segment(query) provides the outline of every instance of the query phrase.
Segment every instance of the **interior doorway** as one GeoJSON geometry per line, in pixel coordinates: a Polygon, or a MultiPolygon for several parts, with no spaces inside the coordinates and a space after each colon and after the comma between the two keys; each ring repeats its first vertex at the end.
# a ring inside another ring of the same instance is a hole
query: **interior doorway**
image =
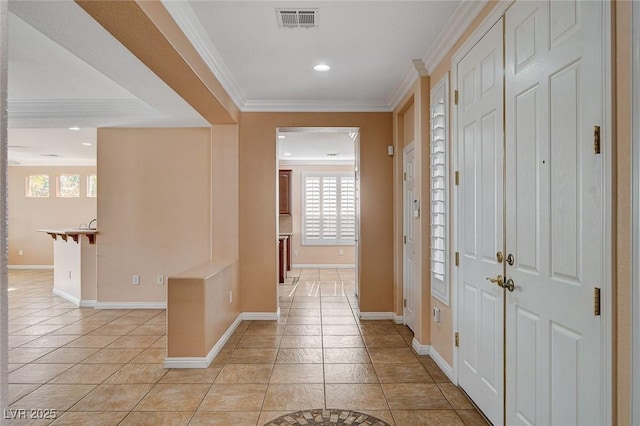
{"type": "MultiPolygon", "coordinates": [[[[355,284],[353,293],[358,294],[358,274],[359,206],[359,176],[358,169],[359,128],[313,127],[277,128],[277,154],[278,176],[276,193],[278,209],[277,235],[279,247],[279,283],[293,285],[300,278],[297,271],[317,271],[317,277],[327,277],[330,270],[355,270],[355,284]]],[[[344,286],[340,279],[340,273],[335,273],[336,285],[344,286]]]]}

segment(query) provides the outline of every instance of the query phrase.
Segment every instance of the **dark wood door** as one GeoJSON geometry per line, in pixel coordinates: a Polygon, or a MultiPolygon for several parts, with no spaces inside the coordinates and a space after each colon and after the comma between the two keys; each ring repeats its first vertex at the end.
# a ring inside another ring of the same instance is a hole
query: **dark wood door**
{"type": "Polygon", "coordinates": [[[291,170],[279,170],[279,214],[291,214],[291,170]]]}

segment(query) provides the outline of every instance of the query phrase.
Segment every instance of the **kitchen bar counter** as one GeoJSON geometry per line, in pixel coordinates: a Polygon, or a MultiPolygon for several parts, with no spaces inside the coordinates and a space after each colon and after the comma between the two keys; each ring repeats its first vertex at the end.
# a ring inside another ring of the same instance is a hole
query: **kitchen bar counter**
{"type": "Polygon", "coordinates": [[[40,229],[36,231],[50,235],[54,241],[54,280],[53,293],[79,306],[94,306],[97,298],[97,264],[96,237],[98,231],[93,229],[62,228],[64,229],[40,229]],[[84,234],[87,238],[81,238],[84,234]]]}

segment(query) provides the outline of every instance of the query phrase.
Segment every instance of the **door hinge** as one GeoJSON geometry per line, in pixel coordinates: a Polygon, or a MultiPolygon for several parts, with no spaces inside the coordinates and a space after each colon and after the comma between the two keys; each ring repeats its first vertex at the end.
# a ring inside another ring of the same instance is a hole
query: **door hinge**
{"type": "Polygon", "coordinates": [[[459,266],[459,252],[455,252],[455,266],[459,266]]]}
{"type": "Polygon", "coordinates": [[[403,243],[406,244],[407,243],[407,239],[406,235],[404,236],[403,237],[403,243]]]}
{"type": "Polygon", "coordinates": [[[594,288],[594,315],[596,316],[600,316],[601,314],[601,289],[599,288],[594,288]]]}
{"type": "Polygon", "coordinates": [[[459,347],[459,332],[455,332],[455,346],[458,347],[459,347]]]}
{"type": "Polygon", "coordinates": [[[406,181],[407,179],[407,174],[405,171],[403,174],[403,180],[406,181]]]}
{"type": "Polygon", "coordinates": [[[407,301],[406,298],[404,299],[403,300],[403,307],[407,308],[406,307],[407,305],[407,301]]]}
{"type": "Polygon", "coordinates": [[[454,175],[455,179],[455,184],[456,186],[459,185],[459,171],[455,171],[454,175]]]}
{"type": "Polygon", "coordinates": [[[454,93],[454,104],[457,105],[458,105],[459,99],[459,94],[458,90],[455,90],[454,93]]]}
{"type": "Polygon", "coordinates": [[[595,125],[597,126],[594,126],[594,153],[596,154],[600,154],[601,152],[601,143],[600,130],[600,126],[595,125]]]}

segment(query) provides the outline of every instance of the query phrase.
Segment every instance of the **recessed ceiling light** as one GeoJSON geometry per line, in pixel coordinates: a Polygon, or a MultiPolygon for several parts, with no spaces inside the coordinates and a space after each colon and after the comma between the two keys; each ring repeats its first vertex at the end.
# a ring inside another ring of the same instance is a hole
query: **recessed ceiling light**
{"type": "Polygon", "coordinates": [[[69,130],[73,130],[76,131],[80,130],[80,128],[76,126],[72,127],[69,127],[69,130]]]}
{"type": "Polygon", "coordinates": [[[338,153],[332,152],[334,153],[327,153],[327,156],[331,157],[335,157],[338,156],[338,153]]]}
{"type": "Polygon", "coordinates": [[[86,146],[90,146],[93,144],[89,142],[83,142],[82,145],[86,146]]]}
{"type": "Polygon", "coordinates": [[[313,67],[314,71],[323,72],[330,70],[330,66],[325,64],[318,64],[313,67]]]}
{"type": "Polygon", "coordinates": [[[287,152],[286,152],[282,155],[287,156],[291,156],[291,153],[287,152]]]}
{"type": "Polygon", "coordinates": [[[284,135],[278,135],[278,138],[280,139],[284,139],[287,137],[284,135]]]}

